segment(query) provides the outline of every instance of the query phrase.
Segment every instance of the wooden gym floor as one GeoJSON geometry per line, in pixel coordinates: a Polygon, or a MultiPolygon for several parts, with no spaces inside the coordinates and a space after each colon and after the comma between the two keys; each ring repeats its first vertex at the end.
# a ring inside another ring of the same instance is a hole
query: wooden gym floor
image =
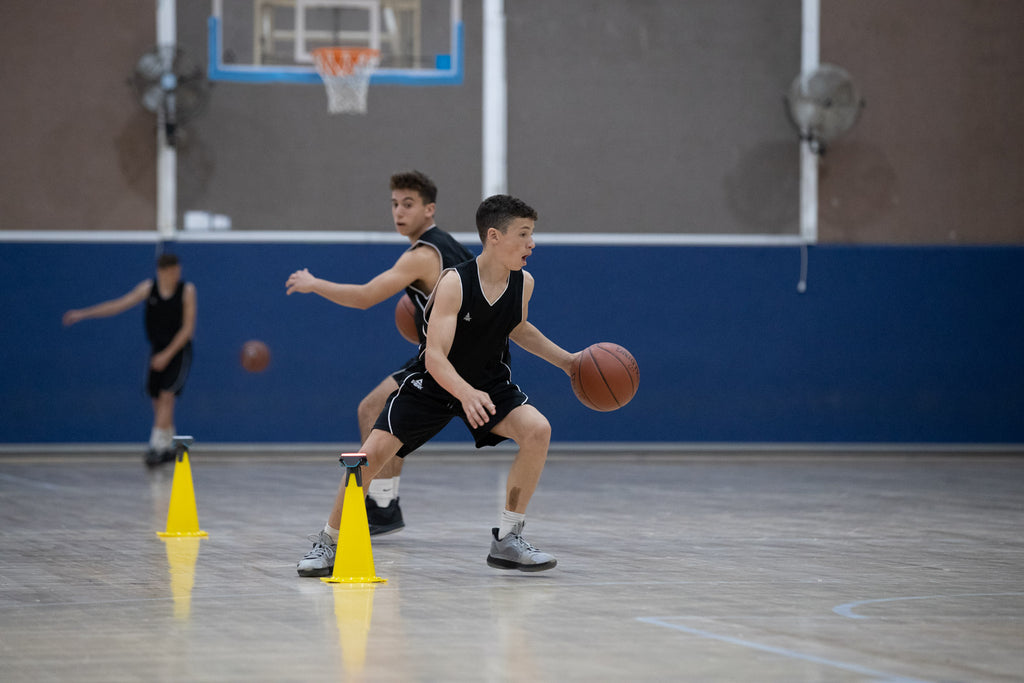
{"type": "Polygon", "coordinates": [[[321,528],[342,472],[331,452],[261,453],[205,452],[198,442],[190,453],[194,504],[205,539],[164,541],[155,533],[166,529],[174,467],[148,472],[138,456],[95,453],[5,453],[0,456],[0,680],[7,681],[836,681],[1022,681],[1024,672],[1024,454],[946,453],[600,453],[553,451],[528,517],[525,538],[558,557],[557,568],[535,575],[487,568],[488,532],[498,515],[510,450],[413,454],[404,470],[400,491],[407,529],[372,541],[375,571],[387,583],[337,586],[296,576],[294,565],[310,546],[305,536],[321,528]]]}

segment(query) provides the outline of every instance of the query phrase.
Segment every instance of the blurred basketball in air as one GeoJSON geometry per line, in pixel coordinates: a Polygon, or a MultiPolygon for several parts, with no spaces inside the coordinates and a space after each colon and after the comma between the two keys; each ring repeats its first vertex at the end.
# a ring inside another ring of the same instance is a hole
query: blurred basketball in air
{"type": "Polygon", "coordinates": [[[268,347],[264,342],[257,340],[251,340],[244,343],[241,350],[240,359],[242,367],[248,372],[257,373],[264,371],[269,365],[271,355],[268,347]]]}
{"type": "Polygon", "coordinates": [[[396,304],[395,313],[395,324],[402,337],[415,344],[419,344],[419,340],[415,320],[415,306],[407,294],[403,294],[396,304]]]}
{"type": "Polygon", "coordinates": [[[586,406],[594,410],[605,412],[615,410],[627,404],[634,396],[638,388],[639,378],[638,364],[633,356],[624,348],[616,344],[605,342],[601,342],[592,345],[583,350],[572,364],[570,374],[571,385],[578,399],[586,406]]]}

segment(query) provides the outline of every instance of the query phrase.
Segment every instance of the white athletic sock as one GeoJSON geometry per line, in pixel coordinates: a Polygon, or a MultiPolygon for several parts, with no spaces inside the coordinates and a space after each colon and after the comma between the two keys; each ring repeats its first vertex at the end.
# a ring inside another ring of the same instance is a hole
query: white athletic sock
{"type": "Polygon", "coordinates": [[[340,529],[336,529],[332,528],[329,524],[325,524],[324,531],[332,540],[336,545],[340,533],[340,529]]]}
{"type": "Polygon", "coordinates": [[[515,513],[504,509],[500,518],[498,530],[498,540],[502,539],[511,532],[521,529],[521,525],[524,523],[525,513],[515,513]]]}
{"type": "Polygon", "coordinates": [[[173,428],[169,429],[163,429],[152,427],[149,443],[150,447],[156,450],[170,450],[173,446],[173,438],[174,432],[173,428]]]}
{"type": "Polygon", "coordinates": [[[173,450],[173,440],[174,430],[173,427],[170,429],[157,429],[158,441],[157,449],[164,451],[173,450]]]}
{"type": "Polygon", "coordinates": [[[387,507],[392,500],[397,497],[397,491],[398,477],[382,479],[375,479],[371,481],[368,490],[368,495],[381,507],[387,507]]]}

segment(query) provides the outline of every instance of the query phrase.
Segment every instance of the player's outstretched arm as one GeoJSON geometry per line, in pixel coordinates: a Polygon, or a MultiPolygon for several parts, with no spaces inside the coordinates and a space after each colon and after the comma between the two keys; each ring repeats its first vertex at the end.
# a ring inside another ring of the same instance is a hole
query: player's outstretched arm
{"type": "Polygon", "coordinates": [[[65,326],[69,326],[86,319],[109,317],[119,314],[131,308],[145,300],[152,286],[152,280],[148,279],[141,282],[130,291],[119,298],[106,301],[85,308],[68,310],[63,316],[62,321],[65,326]]]}
{"type": "Polygon", "coordinates": [[[296,271],[290,275],[286,282],[286,294],[299,293],[314,293],[339,305],[365,310],[391,297],[416,282],[427,281],[431,284],[437,268],[437,258],[426,249],[414,249],[404,253],[392,267],[382,272],[364,284],[335,283],[315,276],[306,268],[296,271]]]}

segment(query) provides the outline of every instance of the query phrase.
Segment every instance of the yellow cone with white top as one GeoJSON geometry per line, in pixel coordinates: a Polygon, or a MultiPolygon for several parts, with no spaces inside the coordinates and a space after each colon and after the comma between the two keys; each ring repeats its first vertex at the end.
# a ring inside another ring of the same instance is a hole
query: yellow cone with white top
{"type": "Polygon", "coordinates": [[[178,454],[175,465],[166,530],[157,534],[162,537],[207,537],[208,533],[199,529],[197,510],[192,476],[187,447],[194,441],[191,436],[175,436],[174,439],[178,454]]]}
{"type": "Polygon", "coordinates": [[[342,454],[340,461],[346,472],[347,480],[333,573],[331,577],[321,577],[322,581],[330,583],[377,583],[387,581],[376,576],[374,565],[364,498],[359,467],[366,464],[366,454],[342,454]]]}

